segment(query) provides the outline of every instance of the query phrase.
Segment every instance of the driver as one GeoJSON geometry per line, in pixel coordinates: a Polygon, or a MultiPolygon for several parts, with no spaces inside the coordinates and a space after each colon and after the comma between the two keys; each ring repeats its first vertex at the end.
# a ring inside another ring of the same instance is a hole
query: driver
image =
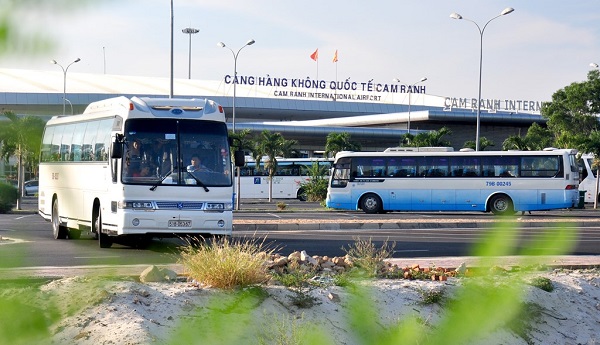
{"type": "Polygon", "coordinates": [[[193,155],[191,158],[191,165],[187,165],[187,171],[190,172],[197,172],[210,171],[207,167],[202,164],[201,160],[198,155],[193,155]]]}

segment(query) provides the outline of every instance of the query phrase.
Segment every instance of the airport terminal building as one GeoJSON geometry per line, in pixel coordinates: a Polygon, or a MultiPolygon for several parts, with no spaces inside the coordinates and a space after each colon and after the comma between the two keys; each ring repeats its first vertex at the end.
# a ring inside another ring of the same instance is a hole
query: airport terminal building
{"type": "MultiPolygon", "coordinates": [[[[236,81],[232,75],[225,75],[221,81],[159,78],[68,72],[0,69],[0,107],[22,115],[37,115],[46,117],[81,113],[89,103],[117,96],[135,96],[193,98],[208,98],[220,103],[225,109],[230,129],[279,132],[287,139],[296,139],[299,143],[298,148],[309,156],[324,149],[327,134],[334,132],[349,132],[352,140],[360,143],[364,151],[379,151],[399,144],[399,137],[408,132],[415,134],[421,131],[437,130],[445,126],[453,132],[447,139],[455,149],[460,149],[465,141],[475,141],[477,105],[476,98],[457,98],[450,95],[442,96],[428,94],[425,84],[409,85],[394,82],[350,81],[301,79],[282,76],[238,76],[236,81]]],[[[518,134],[523,135],[533,122],[545,123],[540,114],[540,101],[485,99],[481,101],[481,136],[494,141],[497,150],[507,136],[518,134]]]]}

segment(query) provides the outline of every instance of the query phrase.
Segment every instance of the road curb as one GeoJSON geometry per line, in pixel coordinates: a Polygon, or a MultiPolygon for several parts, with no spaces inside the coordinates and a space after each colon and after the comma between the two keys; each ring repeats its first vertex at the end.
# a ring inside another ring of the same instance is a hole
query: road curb
{"type": "MultiPolygon", "coordinates": [[[[237,231],[298,231],[321,230],[346,230],[350,229],[365,230],[389,230],[414,229],[464,228],[474,229],[485,228],[489,228],[501,223],[495,222],[476,222],[472,221],[466,222],[441,223],[429,222],[376,222],[360,223],[356,222],[352,223],[342,222],[324,222],[318,223],[286,222],[282,221],[270,223],[236,223],[234,220],[234,233],[237,231]]],[[[548,227],[554,227],[562,225],[566,226],[589,227],[600,227],[600,219],[592,221],[557,221],[535,222],[517,222],[516,224],[523,227],[533,228],[548,227]]]]}

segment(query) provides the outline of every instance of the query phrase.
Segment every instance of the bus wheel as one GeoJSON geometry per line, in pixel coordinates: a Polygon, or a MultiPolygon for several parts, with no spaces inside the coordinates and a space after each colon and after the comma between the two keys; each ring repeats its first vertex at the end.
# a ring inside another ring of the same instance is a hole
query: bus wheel
{"type": "Polygon", "coordinates": [[[304,189],[299,189],[297,193],[297,199],[304,202],[308,200],[308,198],[304,189]]]}
{"type": "Polygon", "coordinates": [[[66,239],[68,234],[67,228],[61,225],[60,222],[58,202],[58,199],[54,199],[52,209],[52,225],[53,235],[54,239],[66,239]]]}
{"type": "Polygon", "coordinates": [[[95,233],[99,243],[99,247],[102,248],[110,248],[112,245],[112,241],[108,235],[104,233],[102,233],[102,221],[101,212],[102,211],[98,210],[97,214],[93,220],[92,220],[95,233]]]}
{"type": "Polygon", "coordinates": [[[361,200],[361,208],[365,213],[370,214],[380,213],[383,211],[382,202],[379,196],[378,196],[374,194],[366,194],[361,200]]]}
{"type": "Polygon", "coordinates": [[[502,194],[498,194],[493,196],[490,201],[490,208],[491,212],[497,215],[505,215],[514,213],[514,208],[512,200],[506,195],[502,194]]]}

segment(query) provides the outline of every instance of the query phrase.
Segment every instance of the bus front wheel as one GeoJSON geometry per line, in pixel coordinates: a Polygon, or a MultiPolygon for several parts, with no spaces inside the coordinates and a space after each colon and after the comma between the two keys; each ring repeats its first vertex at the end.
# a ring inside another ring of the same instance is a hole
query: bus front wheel
{"type": "Polygon", "coordinates": [[[380,213],[383,212],[383,207],[382,202],[380,197],[374,194],[366,194],[361,200],[361,208],[365,213],[370,214],[380,213]]]}
{"type": "Polygon", "coordinates": [[[67,228],[62,225],[60,221],[59,212],[58,199],[54,199],[52,206],[52,225],[53,235],[54,239],[66,239],[68,234],[68,232],[67,228]]]}
{"type": "Polygon", "coordinates": [[[492,197],[490,201],[490,208],[491,212],[497,215],[506,215],[514,213],[514,206],[512,201],[510,197],[503,194],[499,194],[492,197]]]}
{"type": "Polygon", "coordinates": [[[101,248],[110,248],[112,245],[112,241],[110,237],[106,234],[102,232],[102,221],[101,212],[99,209],[92,222],[93,223],[94,231],[98,240],[100,249],[101,248]]]}

